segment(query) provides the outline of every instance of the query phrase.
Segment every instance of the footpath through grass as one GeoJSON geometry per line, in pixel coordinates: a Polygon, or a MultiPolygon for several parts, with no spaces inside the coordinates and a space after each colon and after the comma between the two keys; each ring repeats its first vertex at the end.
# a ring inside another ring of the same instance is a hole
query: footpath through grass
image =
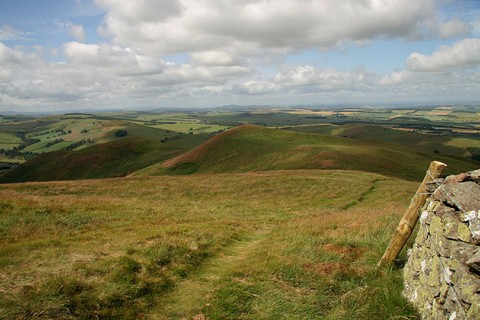
{"type": "Polygon", "coordinates": [[[344,171],[282,171],[239,174],[150,177],[2,185],[0,192],[0,319],[87,319],[92,318],[139,319],[190,319],[194,318],[221,319],[383,319],[398,317],[415,319],[416,313],[401,296],[402,284],[400,270],[376,272],[375,265],[382,254],[393,230],[418,184],[373,174],[344,171]]]}

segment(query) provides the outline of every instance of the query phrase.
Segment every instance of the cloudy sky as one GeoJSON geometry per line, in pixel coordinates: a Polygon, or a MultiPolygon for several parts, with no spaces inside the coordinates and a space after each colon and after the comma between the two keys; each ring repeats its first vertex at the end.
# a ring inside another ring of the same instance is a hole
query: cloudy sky
{"type": "Polygon", "coordinates": [[[205,107],[231,104],[308,105],[333,105],[463,103],[480,103],[480,0],[156,0],[0,0],[0,111],[65,111],[88,109],[123,109],[173,107],[205,107]]]}

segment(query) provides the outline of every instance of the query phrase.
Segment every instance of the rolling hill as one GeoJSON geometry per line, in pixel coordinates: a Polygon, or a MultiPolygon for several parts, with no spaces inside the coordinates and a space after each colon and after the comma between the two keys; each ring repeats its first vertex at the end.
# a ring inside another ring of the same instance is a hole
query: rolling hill
{"type": "Polygon", "coordinates": [[[396,130],[385,126],[361,123],[350,123],[343,125],[334,125],[330,124],[318,125],[305,125],[288,127],[282,128],[287,130],[300,132],[326,134],[327,135],[352,138],[356,139],[381,141],[395,143],[407,146],[423,153],[434,154],[460,156],[470,156],[465,147],[480,147],[480,138],[471,137],[448,136],[442,135],[422,134],[417,132],[396,130]]]}
{"type": "Polygon", "coordinates": [[[437,160],[446,162],[449,166],[449,170],[455,172],[469,170],[475,168],[479,164],[461,157],[425,154],[407,146],[394,143],[329,136],[319,134],[287,131],[273,129],[251,125],[244,125],[232,129],[218,135],[192,150],[177,157],[141,170],[135,174],[144,175],[210,173],[308,169],[338,169],[355,170],[378,173],[410,180],[417,180],[423,177],[430,161],[437,160]]]}
{"type": "Polygon", "coordinates": [[[163,143],[151,136],[141,137],[137,134],[105,143],[97,144],[75,151],[64,150],[42,154],[0,177],[0,182],[14,182],[85,179],[125,176],[129,174],[140,175],[161,175],[203,173],[218,173],[281,170],[320,169],[336,169],[355,170],[376,173],[411,180],[418,180],[423,177],[425,169],[432,160],[439,160],[448,163],[450,172],[460,172],[478,167],[478,163],[464,158],[459,153],[447,155],[442,150],[441,154],[423,153],[417,148],[407,145],[383,141],[367,140],[302,132],[280,130],[253,125],[241,125],[204,141],[208,135],[185,135],[178,140],[174,140],[163,143]]]}
{"type": "Polygon", "coordinates": [[[136,137],[130,137],[95,145],[75,151],[69,150],[64,150],[47,153],[42,154],[26,162],[14,170],[8,172],[4,175],[0,177],[0,182],[50,181],[51,180],[73,180],[80,179],[113,177],[124,176],[131,172],[155,163],[160,160],[169,158],[182,152],[184,149],[163,144],[156,140],[136,137]]]}

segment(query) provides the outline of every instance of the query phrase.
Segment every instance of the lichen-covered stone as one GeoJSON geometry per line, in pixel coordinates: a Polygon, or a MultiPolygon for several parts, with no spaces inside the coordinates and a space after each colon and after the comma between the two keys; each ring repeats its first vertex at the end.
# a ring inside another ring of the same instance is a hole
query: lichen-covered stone
{"type": "Polygon", "coordinates": [[[455,206],[462,211],[466,212],[471,211],[475,211],[480,209],[480,186],[474,182],[469,181],[456,184],[443,185],[438,189],[443,188],[443,192],[446,193],[447,202],[451,205],[455,206]]]}
{"type": "Polygon", "coordinates": [[[466,222],[468,223],[468,227],[470,231],[473,240],[476,244],[480,244],[480,209],[476,211],[474,210],[472,211],[464,212],[460,215],[460,219],[462,222],[466,222]]]}
{"type": "Polygon", "coordinates": [[[469,221],[469,229],[473,240],[478,246],[480,243],[480,220],[478,217],[469,221]]]}
{"type": "Polygon", "coordinates": [[[467,176],[465,173],[460,173],[462,174],[448,176],[444,181],[443,183],[444,185],[451,184],[457,184],[461,182],[465,181],[465,180],[467,176]]]}
{"type": "Polygon", "coordinates": [[[439,204],[430,212],[435,212],[435,216],[436,215],[440,217],[448,216],[452,216],[455,215],[456,212],[454,208],[450,207],[447,206],[442,203],[436,202],[439,204]]]}
{"type": "Polygon", "coordinates": [[[470,181],[473,181],[478,183],[480,180],[480,169],[477,170],[468,172],[466,174],[466,179],[470,181]]]}
{"type": "Polygon", "coordinates": [[[467,260],[465,264],[473,271],[480,275],[480,250],[476,250],[474,253],[474,255],[468,260],[467,260]]]}
{"type": "Polygon", "coordinates": [[[472,236],[470,231],[468,227],[463,223],[459,223],[458,225],[457,234],[457,239],[467,243],[471,241],[472,240],[472,236]]]}
{"type": "MultiPolygon", "coordinates": [[[[433,193],[422,210],[421,217],[422,226],[419,230],[404,270],[404,279],[405,285],[404,294],[418,309],[422,319],[464,319],[466,314],[469,319],[480,319],[480,207],[480,169],[468,173],[450,177],[440,182],[441,184],[433,193]],[[475,236],[478,230],[478,242],[475,236]]],[[[430,184],[426,189],[433,191],[430,184]]]]}
{"type": "Polygon", "coordinates": [[[430,227],[429,230],[430,235],[434,238],[436,238],[443,235],[443,223],[441,218],[435,215],[433,215],[431,219],[430,227]]]}
{"type": "Polygon", "coordinates": [[[468,319],[478,319],[480,314],[480,296],[479,294],[475,294],[473,298],[472,303],[468,309],[467,314],[468,319]]]}
{"type": "MultiPolygon", "coordinates": [[[[459,299],[469,304],[471,304],[475,294],[479,288],[479,284],[475,282],[475,278],[471,277],[461,276],[463,277],[458,277],[456,284],[457,288],[458,287],[462,289],[456,291],[459,296],[459,299]]],[[[463,271],[462,276],[464,273],[463,271]]],[[[480,318],[480,313],[479,316],[480,318]]]]}

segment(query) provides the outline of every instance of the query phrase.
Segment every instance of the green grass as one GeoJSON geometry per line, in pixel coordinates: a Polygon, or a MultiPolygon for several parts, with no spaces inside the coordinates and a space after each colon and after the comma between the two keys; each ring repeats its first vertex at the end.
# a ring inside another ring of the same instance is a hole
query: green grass
{"type": "Polygon", "coordinates": [[[3,185],[0,192],[0,319],[140,318],[172,319],[191,318],[202,314],[209,319],[385,319],[394,317],[416,319],[416,313],[400,294],[402,289],[401,270],[375,271],[375,266],[418,184],[372,174],[348,171],[321,171],[315,170],[211,175],[144,177],[3,185]]]}
{"type": "Polygon", "coordinates": [[[449,166],[450,172],[476,169],[477,163],[457,156],[453,156],[421,153],[403,145],[378,141],[363,140],[306,133],[294,132],[255,126],[241,126],[219,135],[193,150],[175,159],[142,170],[139,174],[179,174],[235,172],[302,169],[338,169],[357,170],[371,172],[413,180],[422,179],[429,164],[433,160],[445,161],[449,166]]]}
{"type": "Polygon", "coordinates": [[[19,145],[22,141],[21,139],[17,137],[14,133],[2,131],[0,131],[0,149],[9,149],[19,145]]]}
{"type": "Polygon", "coordinates": [[[0,154],[0,162],[15,163],[23,163],[26,161],[22,158],[18,157],[14,158],[8,157],[5,156],[0,154]]]}

